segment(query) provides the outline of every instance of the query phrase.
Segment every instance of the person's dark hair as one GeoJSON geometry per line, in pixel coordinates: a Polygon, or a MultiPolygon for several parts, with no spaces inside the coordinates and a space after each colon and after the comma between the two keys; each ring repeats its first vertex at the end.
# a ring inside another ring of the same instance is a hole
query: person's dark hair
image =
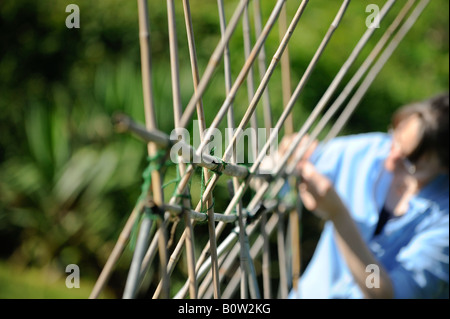
{"type": "Polygon", "coordinates": [[[427,100],[407,105],[401,108],[394,113],[392,120],[392,125],[394,129],[403,120],[412,115],[418,115],[422,122],[420,135],[421,137],[418,145],[414,151],[407,158],[414,163],[424,154],[430,151],[436,152],[442,165],[448,170],[449,160],[449,96],[448,92],[427,100]]]}

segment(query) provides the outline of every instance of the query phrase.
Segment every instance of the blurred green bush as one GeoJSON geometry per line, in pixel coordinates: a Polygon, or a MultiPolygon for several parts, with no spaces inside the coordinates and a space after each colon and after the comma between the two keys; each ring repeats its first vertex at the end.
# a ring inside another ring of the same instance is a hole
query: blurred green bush
{"type": "MultiPolygon", "coordinates": [[[[140,122],[144,122],[138,34],[137,5],[135,1],[67,1],[60,0],[48,1],[17,0],[0,2],[0,241],[0,257],[15,267],[39,267],[62,273],[66,264],[77,263],[83,271],[83,275],[94,280],[103,266],[138,196],[146,155],[145,145],[131,137],[116,135],[110,124],[110,116],[117,111],[125,112],[140,122]],[[81,29],[67,29],[65,7],[72,2],[80,6],[81,29]]],[[[433,0],[377,79],[343,133],[386,129],[392,110],[405,103],[424,98],[448,89],[448,0],[433,0]]],[[[299,129],[306,116],[316,104],[365,29],[366,2],[354,1],[311,78],[294,111],[294,128],[299,129]]],[[[159,128],[170,134],[173,124],[168,39],[165,2],[151,0],[149,4],[156,112],[159,128]]],[[[340,1],[318,0],[310,2],[290,43],[292,87],[299,80],[340,5],[340,1]]],[[[216,1],[191,0],[194,27],[200,70],[204,70],[212,51],[220,39],[216,1]]],[[[187,104],[193,92],[181,2],[177,2],[177,26],[180,55],[180,76],[183,106],[187,104]]],[[[211,122],[224,99],[223,66],[219,67],[204,97],[207,124],[211,122]]],[[[233,78],[237,75],[244,61],[242,33],[240,24],[230,44],[233,78]]],[[[277,69],[269,86],[274,118],[282,113],[280,70],[277,69]]],[[[128,251],[111,280],[111,285],[120,297],[130,256],[128,251]]],[[[242,88],[235,99],[236,119],[241,119],[248,104],[246,89],[242,88]]],[[[276,51],[278,40],[277,25],[270,35],[266,47],[267,61],[276,51]]],[[[307,255],[312,251],[316,234],[310,228],[303,231],[307,255]]],[[[218,191],[216,205],[218,212],[228,202],[226,192],[218,191]]],[[[263,20],[267,19],[275,1],[262,0],[263,20]]],[[[226,0],[226,13],[229,20],[238,0],[226,0]]],[[[287,1],[288,17],[292,17],[300,1],[287,1]]],[[[400,9],[402,1],[398,1],[385,21],[390,21],[400,9]]],[[[7,285],[0,285],[1,296],[7,296],[7,285]]],[[[194,199],[199,197],[199,187],[194,187],[194,199]]],[[[382,5],[384,1],[372,0],[374,4],[382,5]]],[[[379,38],[385,22],[374,38],[379,38]]],[[[258,109],[258,116],[262,124],[262,112],[258,109]]],[[[12,291],[11,296],[22,297],[12,291]]],[[[362,56],[369,52],[370,44],[362,56]]]]}

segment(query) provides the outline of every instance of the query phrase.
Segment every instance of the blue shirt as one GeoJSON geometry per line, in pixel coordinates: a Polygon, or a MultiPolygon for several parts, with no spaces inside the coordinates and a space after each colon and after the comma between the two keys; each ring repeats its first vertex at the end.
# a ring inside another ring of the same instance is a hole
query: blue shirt
{"type": "MultiPolygon", "coordinates": [[[[384,162],[390,150],[391,140],[390,135],[379,133],[371,133],[337,138],[316,150],[311,158],[317,169],[332,181],[338,193],[352,215],[364,240],[375,256],[388,273],[393,284],[395,298],[449,298],[449,183],[448,174],[438,176],[409,201],[409,210],[403,216],[389,220],[379,235],[373,236],[393,175],[384,169],[384,162]]],[[[299,281],[297,291],[291,291],[289,298],[360,298],[364,297],[339,251],[334,238],[334,226],[328,221],[325,225],[314,254],[308,266],[299,281]]],[[[373,268],[367,268],[367,277],[375,275],[373,268]]]]}

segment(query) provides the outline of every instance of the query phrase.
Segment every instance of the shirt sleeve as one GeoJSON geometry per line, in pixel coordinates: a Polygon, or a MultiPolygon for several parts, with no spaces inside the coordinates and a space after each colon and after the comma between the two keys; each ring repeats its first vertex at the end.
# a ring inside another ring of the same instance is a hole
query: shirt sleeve
{"type": "Polygon", "coordinates": [[[338,137],[332,140],[325,144],[323,143],[319,144],[318,146],[311,156],[310,160],[314,165],[319,172],[324,175],[328,178],[334,183],[336,179],[336,173],[344,156],[346,149],[349,144],[349,140],[352,140],[353,138],[349,136],[343,137],[338,137]]]}
{"type": "Polygon", "coordinates": [[[409,244],[402,249],[397,256],[397,265],[389,272],[393,285],[395,298],[402,299],[419,299],[449,298],[449,220],[447,212],[440,222],[413,237],[409,244]]]}
{"type": "MultiPolygon", "coordinates": [[[[322,174],[326,176],[335,184],[341,169],[344,167],[348,168],[353,168],[361,163],[368,164],[374,163],[380,158],[384,158],[387,149],[386,145],[390,144],[390,139],[385,133],[367,133],[337,137],[331,140],[327,143],[321,143],[313,153],[310,160],[318,170],[322,174]]],[[[345,174],[349,178],[358,177],[354,175],[355,171],[350,169],[345,174]]]]}

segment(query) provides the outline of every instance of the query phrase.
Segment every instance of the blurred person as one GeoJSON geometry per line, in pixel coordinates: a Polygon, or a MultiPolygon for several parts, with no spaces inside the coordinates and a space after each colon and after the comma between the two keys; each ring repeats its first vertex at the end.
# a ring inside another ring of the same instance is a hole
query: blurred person
{"type": "MultiPolygon", "coordinates": [[[[448,167],[449,145],[449,95],[445,93],[425,101],[411,104],[400,108],[392,117],[392,134],[378,133],[369,133],[335,138],[328,143],[319,145],[310,151],[311,155],[297,164],[297,171],[301,178],[299,193],[306,208],[326,220],[322,233],[312,258],[298,282],[298,289],[290,291],[289,298],[325,298],[329,299],[356,298],[449,298],[449,188],[448,167]]],[[[281,143],[286,145],[293,140],[291,135],[281,143]]]]}

